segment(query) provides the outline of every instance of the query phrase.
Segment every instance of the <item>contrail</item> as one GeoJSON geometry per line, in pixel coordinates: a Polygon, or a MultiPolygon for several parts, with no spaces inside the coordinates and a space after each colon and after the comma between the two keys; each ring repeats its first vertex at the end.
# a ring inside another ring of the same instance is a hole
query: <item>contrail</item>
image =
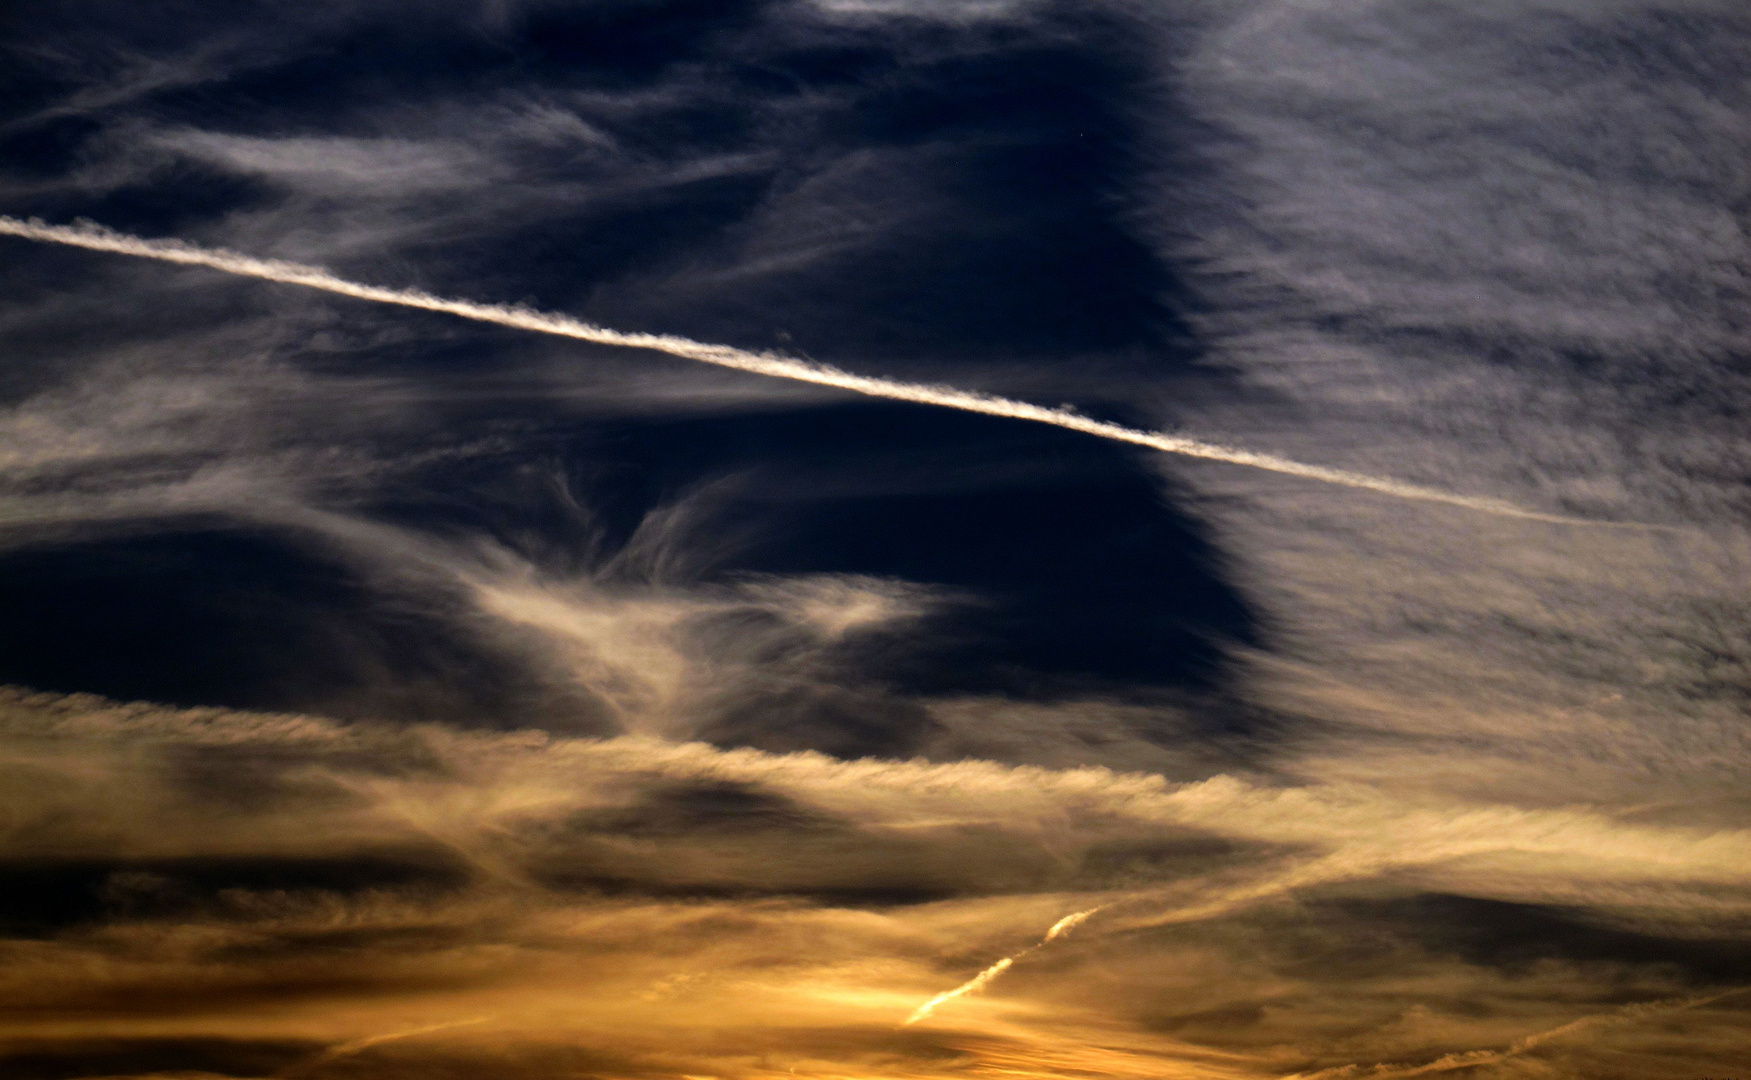
{"type": "Polygon", "coordinates": [[[330,1047],[314,1057],[278,1075],[287,1076],[355,1054],[384,1043],[412,1038],[427,1034],[488,1022],[492,1017],[483,1016],[457,1021],[438,1023],[360,1038],[330,1047]]]}
{"type": "Polygon", "coordinates": [[[669,335],[617,331],[519,305],[493,305],[441,298],[419,290],[391,289],[348,281],[321,269],[287,261],[260,259],[221,249],[204,249],[174,240],[147,240],[84,221],[70,227],[0,215],[0,233],[40,241],[209,268],[232,274],[307,287],[364,300],[445,313],[472,320],[614,346],[654,350],[687,359],[766,376],[838,388],[863,395],[944,407],[999,417],[1031,421],[1176,454],[1230,463],[1420,501],[1445,504],[1496,515],[1564,525],[1611,525],[1615,524],[1533,511],[1499,500],[1463,495],[1386,478],[1298,462],[1281,457],[1095,420],[1066,408],[1049,408],[998,396],[941,385],[914,383],[853,374],[834,367],[766,352],[756,352],[669,335]]]}
{"type": "Polygon", "coordinates": [[[1003,958],[982,971],[971,979],[954,989],[937,994],[920,1006],[903,1022],[902,1026],[908,1026],[928,1016],[941,1005],[956,998],[981,990],[1015,963],[1015,958],[1003,958]]]}
{"type": "Polygon", "coordinates": [[[1047,943],[1068,932],[1102,909],[1098,907],[1074,913],[1059,920],[1050,927],[1043,938],[1041,944],[1047,943]]]}
{"type": "Polygon", "coordinates": [[[1099,906],[1068,915],[1053,924],[1039,942],[1016,954],[999,960],[956,988],[935,995],[913,1011],[901,1026],[908,1026],[927,1017],[946,1002],[982,990],[1020,959],[1068,932],[1108,905],[1099,906]]]}

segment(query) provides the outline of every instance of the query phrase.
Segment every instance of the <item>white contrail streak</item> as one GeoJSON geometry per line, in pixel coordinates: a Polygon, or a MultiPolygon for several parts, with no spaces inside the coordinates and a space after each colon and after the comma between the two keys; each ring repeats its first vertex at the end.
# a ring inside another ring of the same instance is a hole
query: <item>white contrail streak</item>
{"type": "Polygon", "coordinates": [[[902,1026],[908,1026],[928,1016],[944,1003],[982,989],[1013,965],[1015,958],[1006,958],[999,960],[966,982],[951,990],[939,993],[921,1005],[903,1022],[902,1026]]]}
{"type": "Polygon", "coordinates": [[[1421,501],[1451,505],[1491,514],[1558,524],[1612,524],[1528,510],[1503,501],[1465,495],[1156,432],[1095,420],[1065,408],[1050,408],[973,391],[858,375],[830,366],[766,352],[755,352],[668,335],[622,332],[522,306],[489,305],[437,297],[419,290],[390,289],[347,281],[315,267],[285,261],[260,259],[220,249],[204,249],[176,241],[146,240],[83,221],[71,227],[0,215],[0,233],[40,241],[209,268],[232,274],[307,287],[364,300],[445,313],[473,320],[614,346],[648,349],[692,360],[766,376],[838,388],[860,394],[1041,423],[1171,453],[1236,464],[1421,501]]]}
{"type": "Polygon", "coordinates": [[[1050,927],[1040,941],[1017,954],[999,960],[956,988],[938,994],[926,1001],[911,1013],[901,1026],[908,1026],[927,1017],[940,1006],[952,1000],[982,990],[1020,959],[1068,932],[1108,905],[1102,905],[1062,917],[1050,927]]]}
{"type": "Polygon", "coordinates": [[[489,1022],[494,1017],[476,1017],[464,1020],[436,1023],[357,1039],[330,1047],[313,1058],[279,1074],[283,1076],[291,1075],[353,1055],[380,1044],[414,1038],[422,1035],[489,1022]]]}
{"type": "Polygon", "coordinates": [[[1068,932],[1102,909],[1102,907],[1093,908],[1071,914],[1059,920],[1050,927],[1043,938],[1041,944],[1049,942],[1068,932]]]}

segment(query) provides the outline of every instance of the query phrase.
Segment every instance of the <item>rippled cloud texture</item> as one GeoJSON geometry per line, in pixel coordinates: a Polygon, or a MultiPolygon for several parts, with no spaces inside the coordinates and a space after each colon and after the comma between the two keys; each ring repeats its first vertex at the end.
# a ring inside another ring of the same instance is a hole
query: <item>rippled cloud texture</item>
{"type": "Polygon", "coordinates": [[[0,609],[0,1074],[25,1080],[1110,1077],[1691,1079],[1751,1072],[1751,529],[1745,432],[1751,23],[1736,3],[1490,3],[356,2],[307,6],[15,5],[5,26],[0,213],[326,268],[337,277],[858,374],[1314,466],[1298,474],[1163,453],[1078,430],[711,367],[606,337],[572,340],[154,261],[0,236],[0,609]],[[1456,505],[1319,482],[1317,469],[1457,496],[1456,505]]]}

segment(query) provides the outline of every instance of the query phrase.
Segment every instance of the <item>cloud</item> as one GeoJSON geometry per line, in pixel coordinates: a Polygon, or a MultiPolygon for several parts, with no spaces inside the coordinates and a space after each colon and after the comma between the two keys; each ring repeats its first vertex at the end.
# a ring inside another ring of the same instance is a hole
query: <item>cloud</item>
{"type": "MultiPolygon", "coordinates": [[[[1659,881],[1675,909],[1704,902],[1709,889],[1748,890],[1744,833],[1636,826],[1596,812],[1404,801],[1344,788],[1284,788],[1228,777],[1175,785],[1151,775],[961,763],[854,761],[628,738],[601,741],[324,721],[11,693],[5,707],[7,866],[41,883],[83,875],[93,892],[9,941],[4,997],[79,1015],[83,1044],[134,1036],[284,1040],[311,1046],[300,1076],[339,1060],[387,1076],[403,1054],[536,1056],[559,1033],[656,1073],[714,1065],[749,1077],[865,1056],[928,1071],[944,1045],[964,1064],[1024,1053],[1095,1062],[1104,1044],[1198,1075],[1274,1076],[1368,1047],[1390,1061],[1401,1047],[1503,1044],[1599,1013],[1602,993],[1659,1001],[1681,987],[1669,965],[1558,950],[1540,967],[1445,952],[1436,928],[1464,934],[1478,919],[1437,920],[1389,905],[1422,889],[1489,895],[1500,860],[1531,856],[1503,912],[1533,901],[1612,911],[1619,886],[1659,881]],[[953,970],[987,949],[1009,955],[1002,992],[938,1017],[932,1035],[900,1039],[893,1031],[953,970]],[[1276,1012],[1307,994],[1355,1000],[1372,1035],[1333,1040],[1334,1015],[1276,1012]],[[1046,949],[1016,951],[1083,896],[1109,911],[1046,949]],[[1508,985],[1537,1015],[1466,1014],[1443,1006],[1451,994],[1502,993],[1508,985]],[[1184,854],[1116,877],[1100,870],[1105,852],[1147,849],[1176,834],[1184,854]],[[1391,963],[1341,955],[1360,919],[1389,934],[1391,963]],[[1195,981],[1209,1017],[1185,1008],[1184,981],[1195,981]],[[1306,951],[1332,950],[1329,971],[1307,968],[1306,951]],[[770,1056],[736,1060],[725,1038],[770,1056]],[[1183,1019],[1142,1023],[1141,1013],[1163,1008],[1183,1019]],[[1406,1000],[1425,1002],[1416,1025],[1402,1019],[1406,1000]]],[[[1733,1016],[1724,997],[1692,1009],[1700,1052],[1733,1016]]],[[[17,1021],[8,1039],[47,1038],[38,1021],[17,1021]]],[[[1567,1054],[1555,1037],[1514,1053],[1567,1054]]]]}
{"type": "Polygon", "coordinates": [[[1258,433],[1342,450],[1352,462],[1397,459],[1426,476],[1445,476],[1462,459],[1499,494],[1543,492],[1572,506],[1617,506],[1642,521],[1680,515],[1725,522],[1741,516],[1736,495],[1712,476],[1743,473],[1742,450],[1718,404],[1743,393],[1731,356],[1747,299],[1741,283],[1749,249],[1731,211],[1743,162],[1736,48],[1748,30],[1726,6],[1700,3],[1666,15],[1656,5],[1505,4],[1365,7],[1340,14],[1305,5],[1274,2],[1225,12],[1203,29],[1180,75],[1187,109],[1220,134],[1192,151],[1210,171],[1168,192],[1162,212],[1191,215],[1192,225],[1174,230],[1211,307],[1205,330],[1220,362],[1299,409],[1292,433],[1267,420],[1269,400],[1248,403],[1258,433]],[[1650,409],[1685,420],[1654,435],[1640,425],[1650,409]]]}
{"type": "Polygon", "coordinates": [[[1184,115],[1158,119],[1159,183],[1132,191],[1203,301],[1192,317],[1211,353],[1247,389],[1211,399],[1199,422],[1234,443],[1329,460],[1433,483],[1466,482],[1504,499],[1649,521],[1691,521],[1689,533],[1592,532],[1584,541],[1490,521],[1462,534],[1372,501],[1342,518],[1314,497],[1261,476],[1198,469],[1189,480],[1212,500],[1220,534],[1280,632],[1247,681],[1263,703],[1293,715],[1346,719],[1309,739],[1299,773],[1391,785],[1395,776],[1523,801],[1586,801],[1602,784],[1675,814],[1716,815],[1744,767],[1738,717],[1747,655],[1741,622],[1723,612],[1745,600],[1744,441],[1721,406],[1742,396],[1732,342],[1743,322],[1745,239],[1731,219],[1744,155],[1736,117],[1745,22],[1724,5],[1506,3],[1328,7],[1291,3],[1213,7],[1164,66],[1184,115]]]}
{"type": "Polygon", "coordinates": [[[448,149],[428,143],[394,139],[296,138],[271,139],[195,131],[163,133],[156,141],[168,150],[213,162],[233,171],[251,173],[293,184],[309,193],[392,190],[399,199],[452,189],[474,189],[505,180],[496,163],[462,145],[448,149]]]}

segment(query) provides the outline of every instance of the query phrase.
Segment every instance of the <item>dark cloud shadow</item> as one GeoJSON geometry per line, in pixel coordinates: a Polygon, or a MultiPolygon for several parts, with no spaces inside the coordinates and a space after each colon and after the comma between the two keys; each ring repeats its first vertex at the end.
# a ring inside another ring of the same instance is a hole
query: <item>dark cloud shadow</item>
{"type": "Polygon", "coordinates": [[[1675,973],[1684,981],[1700,987],[1751,983],[1751,947],[1735,928],[1723,927],[1716,933],[1701,933],[1694,937],[1637,930],[1603,923],[1594,912],[1548,904],[1530,904],[1444,894],[1425,894],[1357,907],[1356,911],[1375,924],[1396,927],[1431,951],[1458,956],[1469,963],[1524,973],[1553,961],[1596,966],[1608,978],[1611,967],[1666,970],[1675,973]]]}
{"type": "MultiPolygon", "coordinates": [[[[1086,695],[1161,702],[1189,694],[1220,698],[1228,684],[1227,651],[1234,643],[1258,644],[1262,622],[1231,581],[1220,553],[1194,517],[1172,505],[1157,476],[1128,451],[1052,429],[910,406],[851,404],[807,411],[608,425],[571,450],[585,503],[595,509],[605,551],[646,543],[653,510],[678,502],[696,504],[660,542],[676,551],[621,565],[624,573],[643,574],[659,564],[691,585],[799,575],[848,574],[927,585],[942,599],[921,618],[855,630],[821,653],[807,683],[776,666],[762,691],[743,685],[712,728],[718,740],[777,749],[821,748],[848,755],[904,752],[929,730],[929,720],[906,700],[917,695],[1000,694],[1045,702],[1086,695]]],[[[1261,734],[1235,710],[1212,709],[1239,734],[1261,734]]],[[[700,630],[721,637],[738,634],[735,624],[700,630]]]]}
{"type": "Polygon", "coordinates": [[[312,1040],[284,1039],[236,1039],[205,1037],[38,1039],[0,1041],[0,1072],[14,1080],[83,1080],[90,1077],[117,1077],[176,1072],[225,1077],[252,1078],[271,1075],[321,1052],[325,1044],[312,1040]]]}
{"type": "Polygon", "coordinates": [[[0,622],[0,682],[171,704],[318,712],[343,717],[515,725],[547,723],[565,728],[591,722],[590,701],[539,680],[517,660],[468,631],[460,600],[419,591],[400,594],[285,536],[218,526],[186,525],[168,531],[14,550],[0,556],[0,607],[32,615],[0,622]]]}
{"type": "Polygon", "coordinates": [[[176,918],[199,917],[223,909],[223,895],[240,891],[272,892],[279,895],[348,896],[374,890],[438,892],[458,888],[468,881],[468,870],[436,848],[354,853],[329,858],[252,856],[130,860],[43,859],[6,861],[0,869],[12,886],[0,900],[0,930],[12,937],[50,936],[69,929],[113,919],[176,918]]]}

